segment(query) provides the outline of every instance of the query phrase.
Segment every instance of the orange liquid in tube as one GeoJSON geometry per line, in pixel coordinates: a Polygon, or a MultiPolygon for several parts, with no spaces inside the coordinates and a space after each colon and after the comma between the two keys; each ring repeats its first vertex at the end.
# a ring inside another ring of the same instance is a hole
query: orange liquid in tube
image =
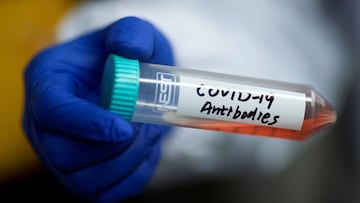
{"type": "Polygon", "coordinates": [[[301,84],[296,84],[224,74],[154,64],[144,63],[114,55],[110,55],[105,66],[102,84],[102,106],[132,122],[137,122],[177,126],[241,134],[271,137],[295,140],[304,140],[330,126],[336,122],[336,112],[327,101],[310,86],[301,84]]]}
{"type": "Polygon", "coordinates": [[[326,107],[314,117],[310,118],[304,120],[301,130],[292,130],[277,128],[273,128],[264,126],[260,126],[252,124],[248,124],[224,123],[219,122],[215,124],[213,123],[201,123],[191,124],[197,128],[211,130],[233,133],[245,134],[262,136],[282,138],[288,139],[299,140],[305,140],[310,136],[324,129],[332,124],[336,121],[336,113],[329,108],[330,107],[326,107]]]}

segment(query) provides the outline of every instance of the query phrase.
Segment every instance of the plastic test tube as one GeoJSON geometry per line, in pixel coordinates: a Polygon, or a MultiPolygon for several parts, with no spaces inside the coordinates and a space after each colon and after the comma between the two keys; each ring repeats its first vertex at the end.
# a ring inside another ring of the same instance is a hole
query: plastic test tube
{"type": "Polygon", "coordinates": [[[231,75],[153,64],[145,63],[111,54],[106,61],[102,80],[101,101],[103,107],[121,116],[128,121],[146,123],[170,125],[234,133],[282,138],[297,140],[303,140],[336,122],[336,113],[326,100],[317,93],[310,85],[296,84],[231,75]]]}

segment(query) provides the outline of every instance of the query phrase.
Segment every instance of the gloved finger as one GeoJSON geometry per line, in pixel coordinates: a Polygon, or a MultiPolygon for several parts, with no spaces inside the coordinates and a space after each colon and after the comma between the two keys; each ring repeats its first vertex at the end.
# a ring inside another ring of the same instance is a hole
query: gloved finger
{"type": "Polygon", "coordinates": [[[103,161],[95,163],[94,165],[87,168],[82,169],[76,172],[69,173],[66,178],[70,180],[73,184],[77,186],[76,189],[80,194],[91,194],[96,192],[105,190],[110,185],[112,185],[116,182],[118,182],[127,177],[136,170],[143,161],[147,159],[152,150],[160,145],[161,132],[152,125],[144,125],[140,130],[139,134],[136,137],[133,144],[123,153],[103,161]],[[94,177],[94,174],[104,174],[100,177],[94,177]]]}
{"type": "Polygon", "coordinates": [[[174,65],[174,59],[172,49],[169,42],[163,34],[152,24],[144,20],[134,17],[126,17],[114,23],[109,29],[109,31],[106,44],[109,51],[115,54],[130,58],[138,59],[142,61],[154,63],[158,63],[168,65],[174,65]]]}
{"type": "Polygon", "coordinates": [[[117,115],[97,105],[76,96],[76,83],[70,75],[58,73],[60,74],[58,75],[50,77],[46,74],[43,74],[33,86],[30,100],[31,100],[33,116],[36,120],[37,124],[43,128],[64,133],[84,139],[89,139],[101,141],[124,141],[132,136],[132,129],[129,123],[117,115]]]}
{"type": "Polygon", "coordinates": [[[59,134],[54,132],[44,132],[42,138],[42,147],[43,153],[51,162],[56,169],[66,173],[77,171],[83,168],[89,167],[92,165],[108,159],[126,151],[132,143],[133,139],[130,139],[123,142],[104,142],[88,140],[79,139],[72,136],[68,136],[63,134],[59,134]]]}
{"type": "Polygon", "coordinates": [[[161,151],[160,147],[156,147],[150,155],[148,160],[144,161],[140,167],[134,172],[125,179],[117,184],[111,185],[111,188],[108,188],[101,194],[96,198],[95,202],[104,203],[120,202],[126,198],[134,196],[140,194],[146,186],[154,173],[158,162],[160,157],[161,151]]]}
{"type": "MultiPolygon", "coordinates": [[[[104,43],[107,33],[107,28],[102,30],[83,36],[64,45],[58,46],[44,52],[34,59],[25,73],[26,89],[29,101],[32,105],[32,111],[37,120],[37,124],[45,128],[70,134],[77,135],[82,138],[86,138],[105,141],[116,141],[128,139],[132,134],[130,125],[119,117],[95,105],[80,98],[81,90],[78,89],[84,81],[83,78],[87,78],[91,81],[95,77],[99,77],[99,75],[90,71],[91,74],[87,74],[86,68],[90,69],[95,68],[101,72],[106,53],[104,43]],[[84,77],[79,79],[79,75],[84,77]],[[35,69],[30,67],[37,67],[35,69]]],[[[100,79],[97,79],[95,84],[99,83],[100,79]]]]}

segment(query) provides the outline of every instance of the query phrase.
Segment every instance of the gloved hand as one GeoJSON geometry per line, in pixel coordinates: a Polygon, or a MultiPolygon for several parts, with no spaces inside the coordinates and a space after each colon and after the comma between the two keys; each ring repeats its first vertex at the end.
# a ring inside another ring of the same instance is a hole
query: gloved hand
{"type": "Polygon", "coordinates": [[[171,65],[174,63],[171,47],[164,35],[150,23],[135,17],[128,17],[119,20],[105,28],[88,34],[72,41],[54,46],[39,53],[29,64],[24,73],[25,87],[26,94],[23,121],[24,130],[29,140],[43,162],[64,185],[77,196],[95,202],[118,202],[141,192],[153,174],[160,155],[160,140],[170,128],[164,126],[134,123],[130,123],[118,116],[100,107],[100,85],[104,63],[109,53],[113,53],[130,58],[135,58],[141,61],[171,65]]]}

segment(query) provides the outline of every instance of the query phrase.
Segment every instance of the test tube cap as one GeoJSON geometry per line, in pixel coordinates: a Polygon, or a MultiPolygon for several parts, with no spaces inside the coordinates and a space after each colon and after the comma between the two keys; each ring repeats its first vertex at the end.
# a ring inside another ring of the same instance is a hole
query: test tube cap
{"type": "Polygon", "coordinates": [[[140,66],[139,61],[122,57],[114,54],[110,54],[107,59],[105,65],[102,77],[101,92],[101,106],[121,116],[126,120],[131,121],[136,104],[139,88],[139,84],[140,66]]]}

